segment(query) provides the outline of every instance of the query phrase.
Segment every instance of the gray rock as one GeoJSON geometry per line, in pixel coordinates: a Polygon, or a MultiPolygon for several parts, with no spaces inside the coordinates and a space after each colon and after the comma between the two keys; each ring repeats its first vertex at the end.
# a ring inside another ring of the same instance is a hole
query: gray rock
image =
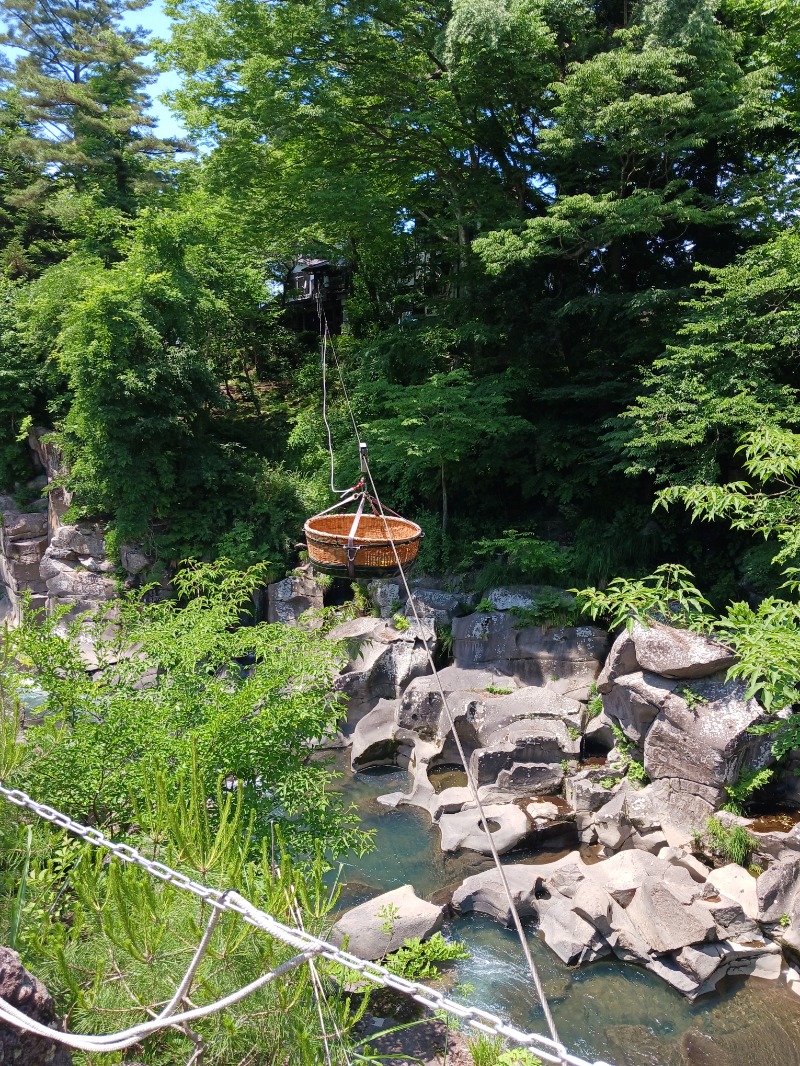
{"type": "MultiPolygon", "coordinates": [[[[22,966],[17,953],[6,947],[0,947],[0,996],[31,1019],[56,1030],[63,1029],[56,1015],[54,1001],[43,984],[22,966]]],[[[25,1033],[13,1026],[0,1023],[0,1063],[16,1066],[71,1066],[72,1056],[68,1049],[45,1038],[25,1033]]]]}
{"type": "Polygon", "coordinates": [[[399,745],[396,736],[396,701],[380,700],[376,706],[359,720],[353,733],[351,755],[351,764],[353,771],[381,765],[390,765],[395,764],[399,745]]]}
{"type": "Polygon", "coordinates": [[[366,587],[370,599],[379,612],[381,618],[387,619],[400,610],[402,606],[400,585],[396,581],[378,578],[369,582],[366,587]]]}
{"type": "Polygon", "coordinates": [[[730,649],[710,637],[654,622],[646,627],[637,622],[633,627],[631,635],[635,647],[636,659],[643,670],[673,678],[693,679],[702,678],[727,669],[734,663],[734,657],[730,649]]]}
{"type": "Polygon", "coordinates": [[[716,936],[716,927],[710,914],[700,904],[690,907],[679,901],[664,881],[654,876],[648,876],[639,885],[626,909],[627,914],[637,932],[654,953],[661,954],[679,949],[687,945],[703,942],[716,936]]]}
{"type": "Polygon", "coordinates": [[[622,729],[626,736],[641,748],[645,737],[656,716],[667,706],[679,682],[640,672],[619,676],[604,699],[604,712],[612,721],[622,729]]]}
{"type": "MultiPolygon", "coordinates": [[[[444,813],[440,816],[438,823],[441,834],[441,848],[443,852],[456,851],[463,848],[472,850],[482,854],[491,854],[491,849],[478,810],[474,808],[450,814],[444,813]]],[[[528,834],[530,827],[526,813],[514,804],[488,804],[484,809],[497,854],[504,854],[516,847],[528,834]]]]}
{"type": "Polygon", "coordinates": [[[710,872],[708,876],[708,881],[717,890],[720,895],[738,904],[750,919],[759,919],[759,901],[757,893],[758,882],[747,871],[737,864],[730,863],[710,872]]]}
{"type": "Polygon", "coordinates": [[[509,664],[515,656],[517,635],[514,617],[500,613],[481,612],[467,616],[454,618],[452,622],[453,648],[455,662],[457,666],[468,668],[478,665],[503,661],[509,664]]]}
{"type": "Polygon", "coordinates": [[[790,913],[794,899],[800,891],[800,855],[787,854],[784,858],[773,862],[754,882],[757,896],[758,914],[753,916],[764,922],[773,922],[780,921],[783,915],[790,913]]]}
{"type": "MultiPolygon", "coordinates": [[[[437,626],[449,625],[456,616],[461,615],[474,608],[478,598],[477,593],[454,593],[443,590],[416,586],[412,588],[412,598],[419,616],[432,616],[437,626]]],[[[405,612],[408,617],[412,614],[410,604],[406,604],[405,612]]]]}
{"type": "Polygon", "coordinates": [[[577,965],[593,961],[611,953],[609,945],[593,926],[575,911],[569,901],[555,901],[543,909],[538,928],[539,934],[545,942],[566,965],[577,965]]]}
{"type": "Polygon", "coordinates": [[[475,706],[472,722],[482,742],[488,743],[506,727],[518,721],[549,719],[560,721],[574,729],[579,729],[582,715],[582,707],[580,703],[550,690],[533,686],[525,686],[507,695],[484,695],[475,706]]]}
{"type": "Polygon", "coordinates": [[[131,545],[122,545],[120,549],[120,558],[123,569],[131,576],[136,576],[153,565],[153,560],[143,550],[131,545]]]}
{"type": "Polygon", "coordinates": [[[331,932],[331,941],[339,947],[348,937],[348,950],[358,957],[374,961],[400,948],[407,939],[415,937],[426,939],[441,928],[445,909],[418,898],[411,884],[400,888],[382,894],[346,912],[335,924],[331,932]]]}
{"type": "MultiPolygon", "coordinates": [[[[301,615],[308,610],[320,610],[323,606],[323,591],[312,577],[289,576],[268,586],[268,622],[296,626],[301,615]]],[[[321,620],[317,619],[309,624],[316,627],[321,626],[321,620]]]]}
{"type": "Polygon", "coordinates": [[[46,535],[48,530],[48,522],[47,515],[37,512],[25,513],[21,514],[15,511],[5,511],[3,515],[3,526],[8,539],[14,541],[41,537],[46,535]]]}
{"type": "Polygon", "coordinates": [[[551,795],[559,792],[565,779],[564,772],[559,763],[549,763],[543,764],[514,762],[508,768],[500,770],[497,775],[496,784],[498,789],[518,795],[551,795]]]}
{"type": "Polygon", "coordinates": [[[613,684],[620,676],[635,673],[641,669],[636,657],[636,650],[634,642],[626,627],[619,634],[612,644],[605,662],[596,682],[598,693],[605,694],[610,692],[613,684]]]}
{"type": "Polygon", "coordinates": [[[646,737],[644,745],[644,764],[649,777],[654,781],[664,778],[684,780],[707,788],[708,792],[695,791],[713,804],[724,795],[724,785],[736,780],[743,765],[748,765],[751,755],[758,745],[758,739],[747,731],[764,718],[761,709],[755,699],[745,700],[741,683],[702,679],[691,687],[707,701],[690,708],[676,693],[666,697],[646,737]]]}
{"type": "Polygon", "coordinates": [[[589,769],[583,770],[568,778],[566,785],[566,799],[574,811],[581,813],[589,813],[597,811],[607,803],[612,795],[611,790],[602,786],[600,782],[608,776],[609,770],[603,767],[601,770],[589,769]]]}
{"type": "Polygon", "coordinates": [[[58,558],[79,557],[90,556],[97,559],[102,559],[106,557],[104,540],[105,530],[102,524],[96,523],[83,522],[72,525],[63,525],[56,529],[50,541],[49,550],[52,555],[58,558]]]}
{"type": "Polygon", "coordinates": [[[590,720],[584,730],[584,735],[588,744],[592,745],[595,750],[599,749],[609,751],[614,747],[615,739],[611,726],[613,721],[602,711],[600,714],[590,720]]]}
{"type": "Polygon", "coordinates": [[[424,643],[413,631],[398,632],[383,620],[375,618],[358,618],[334,627],[328,635],[331,640],[343,643],[348,649],[350,658],[347,667],[334,679],[334,689],[355,700],[396,699],[412,680],[430,672],[430,666],[424,643]]]}

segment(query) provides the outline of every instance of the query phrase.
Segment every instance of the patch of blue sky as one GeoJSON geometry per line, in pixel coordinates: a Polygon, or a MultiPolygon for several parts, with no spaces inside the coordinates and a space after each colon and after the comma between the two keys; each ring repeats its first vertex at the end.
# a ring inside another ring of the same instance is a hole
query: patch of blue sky
{"type": "MultiPolygon", "coordinates": [[[[180,76],[177,71],[167,70],[159,73],[156,79],[147,89],[152,99],[151,111],[157,122],[156,132],[163,137],[185,137],[187,132],[179,117],[169,106],[162,97],[177,89],[180,83],[180,76]]],[[[138,11],[130,11],[122,23],[129,28],[144,27],[153,38],[169,38],[171,31],[171,20],[164,10],[163,0],[153,0],[148,6],[138,11]]],[[[152,54],[147,57],[147,61],[154,62],[152,54]]]]}

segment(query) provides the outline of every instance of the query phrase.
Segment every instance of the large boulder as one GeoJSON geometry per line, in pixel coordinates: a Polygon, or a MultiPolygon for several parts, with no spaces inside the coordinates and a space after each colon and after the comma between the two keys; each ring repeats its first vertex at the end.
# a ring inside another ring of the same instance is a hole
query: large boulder
{"type": "MultiPolygon", "coordinates": [[[[61,1029],[52,998],[43,984],[23,967],[17,953],[6,947],[0,947],[0,996],[14,1007],[33,1020],[54,1029],[61,1029]]],[[[72,1056],[67,1048],[50,1040],[24,1032],[13,1026],[0,1023],[0,1062],[12,1066],[71,1066],[72,1056]]]]}
{"type": "Polygon", "coordinates": [[[714,870],[708,874],[708,881],[718,892],[723,897],[740,905],[745,915],[752,919],[759,919],[759,906],[756,880],[751,874],[736,863],[730,863],[714,870]]]}
{"type": "Polygon", "coordinates": [[[349,663],[334,680],[334,689],[355,700],[396,699],[412,679],[431,672],[425,641],[434,639],[432,629],[418,635],[415,629],[397,630],[382,619],[370,617],[356,619],[342,623],[331,630],[329,638],[334,641],[341,641],[349,651],[349,663]]]}
{"type": "MultiPolygon", "coordinates": [[[[478,808],[472,807],[456,813],[444,813],[440,815],[438,823],[441,834],[441,848],[444,853],[466,848],[484,854],[491,854],[491,849],[478,808]]],[[[484,805],[483,809],[497,854],[504,854],[516,847],[528,834],[530,826],[526,813],[518,806],[506,803],[484,805]]]]}
{"type": "Polygon", "coordinates": [[[644,742],[644,765],[650,780],[680,780],[695,794],[713,806],[724,796],[724,786],[736,781],[742,768],[750,766],[761,749],[760,740],[748,731],[763,720],[763,713],[755,699],[746,699],[742,683],[707,677],[692,684],[693,698],[691,704],[676,692],[665,697],[644,742]]]}
{"type": "Polygon", "coordinates": [[[636,654],[635,644],[627,629],[623,629],[614,641],[612,645],[596,683],[598,692],[604,694],[610,691],[614,682],[618,677],[634,673],[640,669],[636,654]]]}
{"type": "Polygon", "coordinates": [[[685,904],[670,891],[670,887],[659,877],[649,876],[641,882],[626,909],[626,913],[640,937],[647,943],[654,954],[662,954],[711,939],[716,937],[716,927],[712,917],[704,908],[685,904]]]}
{"type": "Polygon", "coordinates": [[[375,961],[400,948],[407,939],[414,938],[426,939],[441,928],[444,916],[444,907],[434,905],[419,898],[410,884],[382,894],[346,912],[335,924],[331,932],[331,942],[340,947],[347,938],[347,950],[360,958],[375,961]]]}
{"type": "Polygon", "coordinates": [[[728,669],[734,662],[733,653],[724,645],[708,636],[654,622],[646,627],[637,622],[632,626],[631,635],[635,648],[636,659],[641,669],[672,678],[685,679],[703,678],[728,669]]]}
{"type": "Polygon", "coordinates": [[[538,928],[539,935],[561,960],[567,965],[578,965],[596,960],[611,953],[609,944],[593,925],[578,914],[569,901],[559,900],[543,909],[538,928]]]}
{"type": "Polygon", "coordinates": [[[781,859],[774,861],[755,881],[758,909],[758,916],[762,922],[780,922],[786,915],[791,916],[793,901],[800,896],[800,855],[788,853],[781,859]]]}
{"type": "Polygon", "coordinates": [[[659,713],[668,703],[678,684],[677,681],[665,679],[653,674],[639,671],[618,677],[608,693],[604,698],[604,711],[612,723],[616,725],[641,749],[645,736],[659,713]]]}
{"type": "Polygon", "coordinates": [[[580,729],[583,711],[581,703],[549,689],[533,686],[526,686],[506,694],[485,694],[475,704],[470,718],[482,742],[487,742],[510,724],[525,720],[553,720],[563,722],[567,728],[580,729]]]}
{"type": "Polygon", "coordinates": [[[106,554],[104,540],[105,528],[101,523],[80,522],[72,525],[60,525],[54,532],[40,564],[40,573],[46,583],[49,609],[64,605],[76,612],[103,609],[108,602],[117,596],[117,586],[113,576],[115,567],[106,554]]]}

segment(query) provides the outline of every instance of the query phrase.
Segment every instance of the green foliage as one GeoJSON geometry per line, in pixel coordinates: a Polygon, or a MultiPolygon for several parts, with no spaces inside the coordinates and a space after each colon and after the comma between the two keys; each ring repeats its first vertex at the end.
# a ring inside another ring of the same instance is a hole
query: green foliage
{"type": "Polygon", "coordinates": [[[648,783],[649,779],[643,764],[635,759],[631,759],[628,763],[627,768],[627,777],[636,783],[644,785],[648,783]]]}
{"type": "Polygon", "coordinates": [[[743,467],[760,488],[743,480],[722,485],[704,483],[686,486],[674,485],[662,490],[657,497],[655,506],[667,507],[677,501],[683,503],[693,520],[709,521],[724,518],[733,529],[744,530],[775,538],[779,547],[773,558],[773,562],[786,564],[800,554],[800,536],[797,519],[800,515],[800,489],[795,482],[800,469],[800,434],[769,424],[744,435],[735,453],[743,456],[743,467]]]}
{"type": "Polygon", "coordinates": [[[519,532],[513,529],[504,530],[502,537],[482,538],[474,545],[474,554],[478,557],[492,557],[496,560],[495,567],[490,563],[476,576],[479,588],[489,588],[493,584],[505,584],[516,581],[557,581],[569,573],[572,565],[572,554],[569,549],[561,547],[558,543],[539,539],[531,532],[519,532]]]}
{"type": "Polygon", "coordinates": [[[685,686],[677,690],[678,693],[690,709],[694,709],[707,703],[707,698],[693,689],[689,686],[685,686]]]}
{"type": "Polygon", "coordinates": [[[741,826],[725,826],[718,818],[712,817],[707,820],[705,831],[705,837],[712,851],[726,860],[744,866],[749,856],[758,842],[741,826]]]}
{"type": "Polygon", "coordinates": [[[541,626],[546,628],[562,626],[573,626],[578,623],[583,612],[580,607],[572,597],[560,591],[544,589],[536,593],[532,606],[510,608],[509,613],[515,617],[515,627],[541,626]]]}
{"type": "Polygon", "coordinates": [[[446,941],[440,932],[436,932],[429,938],[423,941],[418,938],[410,938],[405,941],[402,947],[387,957],[386,966],[391,972],[411,980],[428,980],[437,978],[442,964],[452,961],[468,959],[470,954],[465,945],[458,941],[446,941]]]}
{"type": "Polygon", "coordinates": [[[709,604],[692,582],[693,574],[680,564],[662,564],[650,575],[641,579],[614,578],[604,590],[593,588],[573,591],[579,605],[593,619],[604,618],[612,630],[624,624],[630,631],[636,621],[646,626],[655,620],[690,628],[704,629],[708,627],[708,618],[704,611],[709,604]]]}
{"type": "Polygon", "coordinates": [[[501,1037],[479,1033],[475,1035],[467,1037],[467,1043],[475,1066],[495,1066],[504,1046],[501,1037]]]}
{"type": "Polygon", "coordinates": [[[728,802],[722,808],[737,815],[742,815],[745,807],[754,792],[768,784],[774,775],[773,769],[769,768],[741,772],[736,783],[724,786],[729,798],[728,802]]]}
{"type": "Polygon", "coordinates": [[[254,842],[270,834],[271,826],[284,827],[287,845],[295,854],[313,854],[319,845],[337,854],[366,842],[339,796],[326,790],[331,774],[324,760],[309,758],[309,747],[335,732],[342,707],[330,694],[332,675],[343,659],[338,648],[318,633],[277,625],[240,626],[254,591],[263,580],[263,568],[242,572],[224,562],[187,565],[174,578],[178,601],[149,602],[146,593],[122,601],[115,633],[105,635],[105,619],[66,621],[59,615],[45,618],[28,613],[21,628],[4,634],[4,682],[14,686],[19,699],[19,670],[47,694],[44,723],[28,730],[25,755],[13,779],[78,819],[102,825],[125,826],[131,819],[130,805],[146,802],[150,779],[159,767],[171,767],[175,781],[173,798],[179,801],[178,780],[197,757],[209,798],[214,797],[219,779],[238,781],[247,812],[252,814],[254,842]],[[97,657],[106,666],[94,681],[88,677],[79,653],[78,636],[93,638],[97,657]],[[58,634],[66,623],[68,641],[58,634]],[[135,646],[137,655],[121,654],[135,646]]]}
{"type": "Polygon", "coordinates": [[[705,269],[708,279],[695,285],[696,297],[689,305],[679,341],[645,373],[646,391],[624,415],[637,428],[626,444],[632,472],[647,470],[661,479],[695,486],[690,489],[666,489],[663,502],[681,499],[705,518],[705,505],[736,520],[756,519],[759,506],[769,511],[771,504],[765,499],[756,501],[755,508],[747,499],[748,487],[738,481],[720,489],[713,484],[743,434],[746,440],[746,468],[755,476],[759,453],[771,451],[776,440],[792,438],[787,431],[797,420],[796,380],[789,370],[797,356],[800,315],[800,233],[795,225],[726,266],[705,269]]]}
{"type": "Polygon", "coordinates": [[[392,621],[395,628],[396,629],[401,632],[406,631],[410,628],[410,620],[404,615],[399,613],[393,614],[392,621]]]}
{"type": "Polygon", "coordinates": [[[384,934],[391,938],[398,918],[400,913],[399,907],[393,903],[385,903],[376,913],[382,920],[381,929],[384,934]]]}
{"type": "Polygon", "coordinates": [[[784,913],[779,920],[779,923],[781,927],[785,928],[790,926],[792,921],[791,917],[788,913],[784,913]]]}
{"type": "MultiPolygon", "coordinates": [[[[19,818],[19,848],[3,850],[3,873],[27,871],[27,889],[20,915],[15,891],[0,890],[0,922],[18,924],[18,947],[26,964],[37,973],[71,1016],[71,1027],[79,1032],[123,1028],[142,1021],[168,1001],[190,961],[212,911],[206,903],[35,820],[28,828],[19,818]],[[103,1025],[102,1017],[113,1016],[113,1026],[103,1025]]],[[[170,770],[155,771],[125,839],[154,858],[215,889],[235,887],[248,899],[291,926],[300,920],[311,934],[325,935],[336,896],[322,883],[323,864],[316,860],[301,868],[292,864],[277,839],[274,855],[267,840],[253,847],[253,820],[241,790],[217,788],[210,803],[202,770],[196,760],[175,780],[170,770]]],[[[193,1024],[210,1066],[226,1066],[249,1055],[256,1046],[269,1062],[288,1054],[296,1061],[310,1066],[319,1061],[320,1029],[309,967],[301,967],[229,1009],[193,1024]]],[[[238,916],[222,914],[187,996],[198,1006],[226,995],[290,958],[294,950],[244,924],[238,916]]],[[[351,1028],[367,1005],[356,1011],[339,991],[334,967],[318,960],[315,965],[326,994],[325,1022],[344,1034],[335,1061],[345,1063],[351,1028]]],[[[169,1030],[144,1040],[136,1056],[151,1064],[182,1061],[194,1050],[186,1032],[169,1030]]]]}
{"type": "Polygon", "coordinates": [[[519,1048],[513,1048],[500,1055],[496,1062],[496,1066],[543,1066],[542,1061],[527,1049],[519,1048]]]}
{"type": "Polygon", "coordinates": [[[736,663],[730,668],[728,676],[743,679],[747,685],[746,696],[758,698],[767,711],[776,711],[798,701],[798,679],[800,675],[800,630],[798,626],[800,605],[770,597],[761,602],[755,609],[745,603],[735,603],[728,606],[724,615],[715,622],[715,630],[737,655],[736,663]]]}
{"type": "Polygon", "coordinates": [[[602,713],[604,708],[602,696],[598,691],[596,682],[592,682],[589,686],[589,699],[587,702],[586,714],[587,720],[591,721],[602,713]]]}
{"type": "Polygon", "coordinates": [[[646,784],[649,780],[643,764],[633,757],[636,750],[636,744],[628,738],[622,729],[616,723],[612,723],[611,728],[616,748],[621,756],[618,764],[621,772],[625,774],[628,778],[638,784],[646,784]]]}
{"type": "Polygon", "coordinates": [[[490,613],[496,610],[491,600],[487,598],[483,598],[475,605],[475,613],[490,613]]]}
{"type": "Polygon", "coordinates": [[[511,688],[499,686],[491,684],[486,687],[485,691],[490,694],[499,696],[511,694],[514,690],[511,688]]]}
{"type": "Polygon", "coordinates": [[[612,789],[615,785],[619,783],[619,778],[607,776],[600,780],[600,784],[604,789],[608,790],[612,789]]]}
{"type": "Polygon", "coordinates": [[[27,473],[30,477],[30,463],[20,436],[26,436],[27,426],[26,419],[33,411],[39,375],[38,367],[22,345],[19,334],[19,314],[20,288],[0,276],[0,428],[0,486],[11,486],[27,473]]]}

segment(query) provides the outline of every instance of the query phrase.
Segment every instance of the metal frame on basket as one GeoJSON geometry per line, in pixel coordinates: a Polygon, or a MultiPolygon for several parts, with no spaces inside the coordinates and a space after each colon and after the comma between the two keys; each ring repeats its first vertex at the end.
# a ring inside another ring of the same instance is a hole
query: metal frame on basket
{"type": "MultiPolygon", "coordinates": [[[[360,574],[364,576],[384,576],[396,572],[397,566],[394,550],[421,540],[424,534],[419,526],[385,506],[380,511],[376,506],[376,502],[365,489],[363,479],[339,502],[309,519],[303,527],[312,566],[325,572],[354,579],[360,574]],[[413,536],[388,537],[360,544],[356,543],[358,529],[367,503],[375,519],[385,524],[389,515],[407,525],[413,536]],[[314,523],[319,519],[334,514],[355,501],[359,502],[347,535],[340,533],[329,533],[314,528],[314,523]],[[387,561],[386,566],[381,563],[358,565],[358,554],[364,551],[385,550],[387,561]],[[314,547],[333,549],[343,553],[345,559],[340,563],[330,562],[314,558],[314,547]]],[[[409,567],[416,560],[416,550],[411,557],[403,559],[403,563],[409,567]]]]}

